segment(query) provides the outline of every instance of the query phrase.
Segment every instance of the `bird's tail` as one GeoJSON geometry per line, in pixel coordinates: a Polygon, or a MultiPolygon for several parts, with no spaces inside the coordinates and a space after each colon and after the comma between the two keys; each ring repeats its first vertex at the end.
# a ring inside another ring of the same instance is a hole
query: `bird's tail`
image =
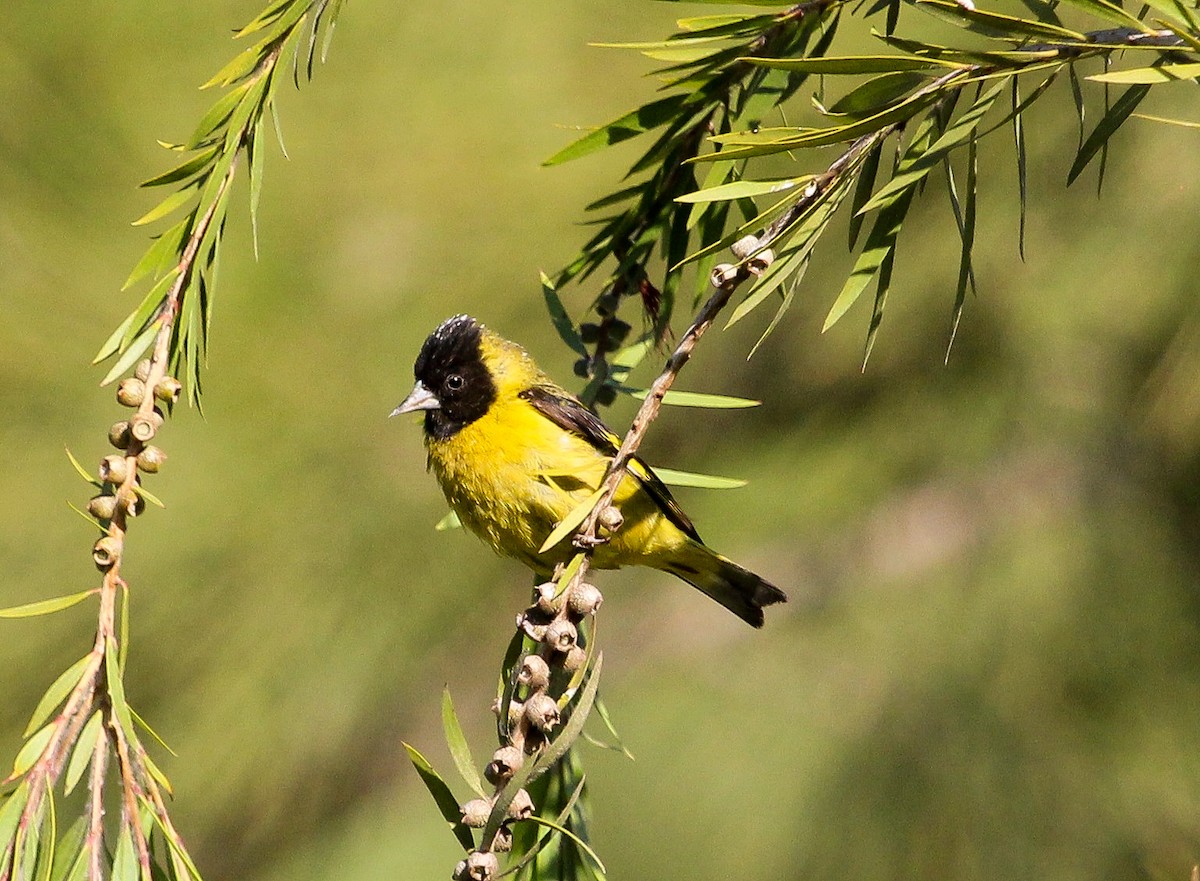
{"type": "Polygon", "coordinates": [[[757,575],[696,542],[689,541],[686,552],[675,555],[660,568],[691,584],[756,628],[762,627],[764,622],[763,607],[788,600],[786,594],[757,575]]]}

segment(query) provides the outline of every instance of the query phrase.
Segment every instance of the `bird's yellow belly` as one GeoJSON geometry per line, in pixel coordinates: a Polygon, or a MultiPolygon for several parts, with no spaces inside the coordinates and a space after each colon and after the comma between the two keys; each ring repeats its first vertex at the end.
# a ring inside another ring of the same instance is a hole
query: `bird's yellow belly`
{"type": "MultiPolygon", "coordinates": [[[[542,575],[574,553],[569,539],[544,552],[539,550],[556,525],[593,493],[603,479],[609,460],[584,440],[557,428],[529,407],[493,406],[486,415],[447,439],[427,438],[429,465],[462,523],[500,553],[519,559],[542,575]]],[[[592,562],[603,569],[633,564],[656,565],[656,559],[687,542],[686,537],[660,511],[634,478],[625,478],[615,499],[625,522],[609,543],[598,548],[592,562]]]]}

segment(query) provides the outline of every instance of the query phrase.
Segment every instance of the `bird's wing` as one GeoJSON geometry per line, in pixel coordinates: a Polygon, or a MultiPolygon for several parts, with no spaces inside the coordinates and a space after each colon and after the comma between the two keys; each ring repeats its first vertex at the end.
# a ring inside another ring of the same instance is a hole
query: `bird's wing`
{"type": "MultiPolygon", "coordinates": [[[[538,385],[520,392],[520,397],[527,401],[540,413],[561,428],[585,440],[601,453],[610,458],[617,454],[621,440],[599,418],[578,400],[561,389],[538,385]]],[[[636,456],[630,461],[629,470],[672,523],[697,542],[702,541],[695,527],[663,483],[644,461],[636,456]]]]}

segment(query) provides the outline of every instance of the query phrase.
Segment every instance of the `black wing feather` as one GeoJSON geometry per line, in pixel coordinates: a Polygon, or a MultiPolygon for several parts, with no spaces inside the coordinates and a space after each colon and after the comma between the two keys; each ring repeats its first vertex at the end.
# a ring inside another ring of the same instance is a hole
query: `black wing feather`
{"type": "MultiPolygon", "coordinates": [[[[615,456],[619,448],[619,440],[592,411],[588,410],[579,400],[558,388],[543,386],[533,386],[521,392],[519,396],[530,403],[540,413],[561,428],[585,440],[607,457],[615,456]]],[[[644,473],[629,472],[643,487],[672,523],[697,542],[702,541],[695,527],[666,487],[649,466],[637,455],[634,459],[644,473]]]]}

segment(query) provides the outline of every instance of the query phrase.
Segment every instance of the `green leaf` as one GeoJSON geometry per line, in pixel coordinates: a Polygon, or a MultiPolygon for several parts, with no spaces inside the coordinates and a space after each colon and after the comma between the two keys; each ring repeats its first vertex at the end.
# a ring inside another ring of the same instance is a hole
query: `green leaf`
{"type": "Polygon", "coordinates": [[[38,864],[37,881],[49,881],[52,876],[56,857],[57,843],[57,813],[54,798],[54,790],[52,786],[48,786],[45,791],[45,819],[41,839],[44,843],[38,858],[38,864]]]}
{"type": "Polygon", "coordinates": [[[257,44],[244,50],[237,55],[201,86],[201,90],[216,86],[224,86],[229,85],[253,72],[258,67],[263,55],[261,44],[257,44]]]}
{"type": "Polygon", "coordinates": [[[1109,21],[1123,27],[1130,27],[1142,32],[1149,30],[1147,26],[1135,16],[1127,12],[1118,5],[1107,0],[1066,0],[1067,3],[1083,10],[1090,14],[1109,21]]]}
{"type": "MultiPolygon", "coordinates": [[[[192,220],[192,214],[189,215],[158,236],[139,260],[122,286],[124,291],[152,272],[159,273],[177,264],[179,255],[192,220]]],[[[98,355],[96,361],[103,360],[98,355]]]]}
{"type": "Polygon", "coordinates": [[[877,273],[877,289],[872,314],[864,347],[864,354],[861,368],[864,373],[881,323],[885,305],[890,288],[895,256],[895,245],[894,240],[892,248],[885,254],[877,273]]]}
{"type": "Polygon", "coordinates": [[[593,849],[582,839],[565,826],[536,815],[527,818],[537,824],[554,830],[560,834],[570,839],[594,861],[603,874],[607,871],[603,863],[593,849]]]}
{"type": "Polygon", "coordinates": [[[102,488],[103,484],[98,478],[91,475],[73,455],[68,448],[64,448],[72,465],[80,476],[88,483],[97,488],[102,488]]]}
{"type": "MultiPolygon", "coordinates": [[[[668,390],[662,399],[663,405],[669,405],[710,409],[743,409],[761,405],[762,401],[724,395],[668,390]]],[[[634,388],[623,386],[616,386],[617,390],[639,400],[644,400],[650,393],[650,389],[634,388]]]]}
{"type": "Polygon", "coordinates": [[[973,138],[968,143],[967,154],[966,202],[961,208],[951,166],[947,160],[946,167],[948,186],[962,245],[960,256],[960,265],[954,306],[952,311],[951,328],[944,361],[947,364],[957,334],[965,301],[968,284],[974,293],[976,286],[972,263],[972,254],[975,235],[978,163],[977,158],[977,139],[973,138]]]}
{"type": "Polygon", "coordinates": [[[75,864],[82,859],[83,846],[87,828],[87,815],[80,815],[63,834],[59,840],[57,848],[58,856],[55,860],[48,881],[67,881],[75,864]]]}
{"type": "Polygon", "coordinates": [[[58,726],[54,723],[50,723],[41,728],[32,736],[28,738],[14,760],[13,770],[9,778],[11,780],[21,776],[35,764],[41,756],[58,726]]]}
{"type": "Polygon", "coordinates": [[[170,796],[174,795],[173,787],[169,779],[151,758],[149,755],[143,755],[141,760],[145,763],[147,771],[157,784],[170,796]]]}
{"type": "Polygon", "coordinates": [[[185,187],[165,198],[158,205],[136,220],[131,223],[134,227],[148,224],[160,219],[172,213],[191,199],[195,197],[199,189],[198,181],[185,187]]]}
{"type": "Polygon", "coordinates": [[[448,686],[444,691],[442,705],[442,718],[446,741],[458,771],[469,787],[481,797],[488,797],[464,734],[454,709],[448,686]]]}
{"type": "Polygon", "coordinates": [[[534,762],[526,764],[531,770],[527,781],[533,781],[555,764],[567,751],[579,736],[596,698],[598,688],[603,657],[603,653],[599,651],[590,667],[586,682],[575,699],[570,716],[558,733],[534,762]]]}
{"type": "Polygon", "coordinates": [[[112,865],[111,881],[138,881],[138,858],[133,843],[131,828],[128,822],[121,824],[112,865]]]}
{"type": "Polygon", "coordinates": [[[986,92],[945,131],[930,148],[907,163],[907,167],[900,171],[865,204],[859,210],[861,214],[892,204],[899,199],[902,194],[911,190],[928,175],[947,154],[970,139],[1007,84],[1002,80],[986,92]]]}
{"type": "Polygon", "coordinates": [[[1200,129],[1200,122],[1175,119],[1150,115],[1146,114],[1134,113],[1133,116],[1140,119],[1177,126],[1196,129],[1200,129]]]}
{"type": "Polygon", "coordinates": [[[806,252],[802,264],[793,275],[787,284],[783,298],[775,314],[762,334],[746,356],[749,361],[776,327],[793,302],[795,292],[808,267],[810,254],[806,252]]]}
{"type": "Polygon", "coordinates": [[[675,202],[689,204],[738,199],[783,192],[808,183],[813,179],[814,175],[804,175],[797,177],[756,181],[741,180],[723,184],[676,197],[675,202]]]}
{"type": "MultiPolygon", "coordinates": [[[[1027,215],[1027,158],[1022,109],[1023,103],[1020,97],[1019,81],[1017,77],[1012,77],[1012,118],[1018,180],[1019,206],[1019,224],[1018,253],[1023,262],[1025,258],[1025,238],[1027,215]]],[[[965,257],[969,268],[969,251],[965,257]]],[[[975,194],[971,193],[972,202],[975,194]]]]}
{"type": "MultiPolygon", "coordinates": [[[[154,741],[171,755],[178,758],[178,755],[166,741],[134,710],[130,706],[130,713],[135,723],[143,730],[151,736],[154,741]]],[[[129,627],[126,627],[122,630],[127,633],[129,627]]],[[[127,588],[124,594],[128,595],[127,588]]]]}
{"type": "Polygon", "coordinates": [[[70,761],[66,770],[64,788],[65,794],[69,795],[73,790],[90,762],[95,745],[101,731],[102,713],[98,710],[91,715],[76,741],[70,761]]]}
{"type": "Polygon", "coordinates": [[[841,98],[824,112],[828,115],[851,116],[868,115],[879,112],[907,95],[914,89],[928,81],[927,73],[907,71],[899,71],[878,75],[864,82],[841,98]]]}
{"type": "Polygon", "coordinates": [[[139,186],[144,188],[159,186],[184,180],[197,174],[203,170],[218,156],[219,147],[214,146],[203,150],[178,165],[159,175],[143,181],[139,186]]]}
{"type": "Polygon", "coordinates": [[[91,596],[98,593],[98,589],[94,588],[76,594],[68,595],[7,608],[0,609],[0,618],[22,618],[39,616],[49,614],[66,609],[79,603],[91,596]]]}
{"type": "Polygon", "coordinates": [[[948,0],[916,0],[917,8],[932,14],[936,17],[967,28],[972,31],[1004,38],[1017,38],[1032,37],[1048,41],[1087,43],[1087,37],[1081,33],[1039,21],[1019,18],[981,10],[948,0]]]}
{"type": "Polygon", "coordinates": [[[47,690],[36,707],[22,736],[27,737],[48,719],[52,711],[62,703],[78,683],[84,670],[93,656],[89,653],[73,664],[58,677],[47,690]]]}
{"type": "Polygon", "coordinates": [[[553,281],[543,272],[540,276],[545,304],[553,325],[564,343],[573,351],[582,357],[588,357],[588,351],[556,291],[553,281]]]}
{"type": "Polygon", "coordinates": [[[1080,149],[1068,174],[1067,180],[1068,186],[1073,182],[1135,109],[1152,87],[1145,84],[1137,84],[1129,87],[1098,123],[1080,149]]]}
{"type": "Polygon", "coordinates": [[[1129,69],[1093,75],[1085,78],[1091,81],[1116,84],[1156,84],[1180,81],[1191,81],[1200,76],[1200,63],[1178,63],[1129,69]]]}
{"type": "Polygon", "coordinates": [[[954,62],[908,56],[883,56],[875,55],[808,58],[769,58],[747,57],[738,60],[754,65],[819,75],[847,75],[954,68],[965,66],[954,62]]]}
{"type": "Polygon", "coordinates": [[[450,827],[462,847],[468,852],[474,849],[474,841],[471,831],[462,824],[459,804],[448,786],[422,754],[408,743],[402,743],[410,759],[426,787],[432,796],[440,812],[450,827]]]}
{"type": "Polygon", "coordinates": [[[132,718],[125,695],[123,679],[123,672],[119,665],[119,652],[113,637],[109,636],[106,640],[105,662],[106,680],[113,715],[117,724],[122,728],[127,738],[131,740],[136,739],[132,718]]]}
{"type": "Polygon", "coordinates": [[[9,794],[0,808],[0,855],[11,844],[16,833],[20,817],[28,801],[29,793],[28,781],[24,781],[10,794],[9,794]]]}
{"type": "Polygon", "coordinates": [[[635,759],[634,755],[626,748],[620,735],[615,728],[605,703],[598,695],[594,704],[594,710],[604,725],[609,734],[613,738],[617,750],[623,754],[632,761],[635,759]]]}
{"type": "Polygon", "coordinates": [[[666,485],[718,489],[724,489],[739,488],[748,484],[747,480],[655,467],[653,471],[666,485]]]}
{"type": "Polygon", "coordinates": [[[674,120],[687,104],[689,95],[677,94],[648,103],[592,131],[570,144],[548,159],[543,164],[549,166],[561,164],[590,154],[669,123],[674,120]]]}
{"type": "Polygon", "coordinates": [[[433,526],[436,531],[448,531],[454,529],[461,528],[462,525],[457,513],[451,510],[433,526]]]}
{"type": "Polygon", "coordinates": [[[552,548],[573,532],[586,520],[592,509],[604,494],[603,487],[592,493],[567,514],[564,518],[552,531],[543,543],[538,553],[541,554],[552,548]]]}
{"type": "Polygon", "coordinates": [[[105,386],[126,373],[141,357],[153,343],[159,330],[159,322],[155,321],[140,334],[128,347],[101,381],[100,385],[105,386]]]}
{"type": "MultiPolygon", "coordinates": [[[[864,249],[825,319],[822,332],[828,331],[847,311],[878,272],[893,251],[902,224],[916,189],[911,187],[902,193],[898,199],[885,207],[880,211],[864,245],[864,249]]],[[[933,133],[933,116],[927,116],[920,125],[903,157],[898,164],[895,176],[904,174],[927,150],[933,133]]]]}

